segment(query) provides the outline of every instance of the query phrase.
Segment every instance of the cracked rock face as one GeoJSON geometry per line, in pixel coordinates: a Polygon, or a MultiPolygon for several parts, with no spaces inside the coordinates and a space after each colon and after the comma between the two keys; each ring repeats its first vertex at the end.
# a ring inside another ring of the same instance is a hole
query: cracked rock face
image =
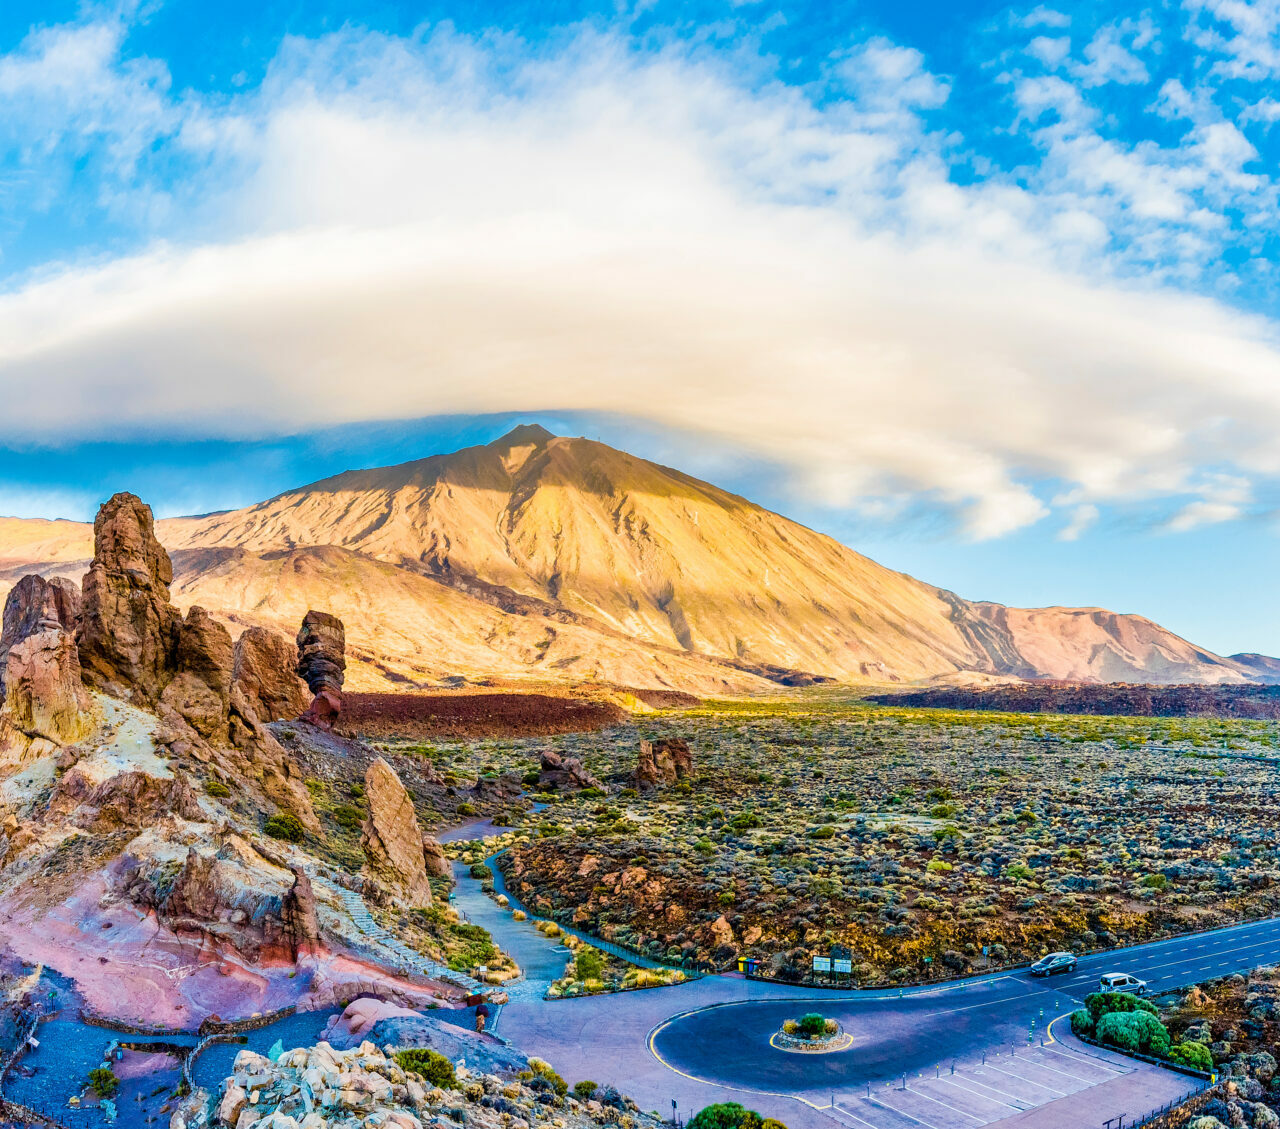
{"type": "Polygon", "coordinates": [[[82,683],[75,638],[59,626],[29,636],[14,645],[8,654],[4,709],[9,724],[29,738],[43,738],[57,745],[71,745],[88,736],[94,724],[90,701],[82,683]]]}
{"type": "Polygon", "coordinates": [[[373,877],[403,889],[410,901],[417,906],[430,906],[432,900],[421,831],[411,798],[396,773],[384,759],[380,758],[371,763],[365,774],[365,788],[370,813],[363,826],[363,842],[368,870],[373,877]]]}
{"type": "Polygon", "coordinates": [[[4,686],[4,669],[9,652],[14,645],[31,636],[52,629],[60,629],[74,635],[79,622],[81,599],[79,586],[69,579],[61,577],[46,579],[34,573],[21,578],[9,593],[4,606],[3,626],[0,630],[0,691],[4,686]]]}
{"type": "Polygon", "coordinates": [[[95,557],[84,581],[81,621],[77,633],[84,680],[92,687],[139,704],[154,705],[174,673],[182,626],[181,614],[169,603],[172,568],[169,556],[155,535],[152,510],[133,494],[119,492],[101,507],[95,520],[95,557]]]}
{"type": "Polygon", "coordinates": [[[225,741],[228,736],[228,721],[232,684],[233,646],[229,631],[200,607],[193,605],[180,628],[176,658],[179,672],[165,688],[161,700],[173,708],[201,736],[208,740],[225,741]]]}
{"type": "Polygon", "coordinates": [[[294,644],[282,635],[262,627],[249,627],[238,637],[234,649],[232,679],[249,709],[263,722],[296,718],[306,709],[308,702],[307,688],[295,671],[297,652],[294,644]]]}
{"type": "Polygon", "coordinates": [[[692,753],[686,741],[680,738],[663,738],[653,742],[641,741],[636,772],[633,776],[633,783],[639,790],[646,791],[669,786],[692,774],[692,753]]]}

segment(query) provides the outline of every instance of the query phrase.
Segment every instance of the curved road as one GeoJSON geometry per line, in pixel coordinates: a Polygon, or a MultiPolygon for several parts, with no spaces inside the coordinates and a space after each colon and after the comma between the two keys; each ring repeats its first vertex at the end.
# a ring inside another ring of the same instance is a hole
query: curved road
{"type": "Polygon", "coordinates": [[[496,1029],[523,1050],[554,1062],[571,1082],[587,1078],[617,1087],[647,1107],[668,1116],[674,1099],[683,1118],[715,1100],[738,1100],[793,1127],[864,1129],[972,1129],[993,1124],[1012,1129],[1100,1128],[1123,1113],[1128,1122],[1201,1086],[1199,1080],[1078,1043],[1064,1018],[1108,971],[1126,971],[1147,980],[1155,992],[1280,961],[1280,920],[1267,920],[1082,957],[1076,973],[1040,980],[1023,971],[976,976],[941,986],[893,991],[838,992],[714,976],[680,986],[564,1001],[541,1000],[546,982],[561,972],[566,951],[498,908],[459,867],[457,903],[470,919],[486,926],[528,972],[530,983],[501,1010],[496,1029]],[[839,1020],[854,1040],[849,1050],[822,1055],[780,1051],[768,1042],[783,1020],[815,1009],[839,1020]]]}

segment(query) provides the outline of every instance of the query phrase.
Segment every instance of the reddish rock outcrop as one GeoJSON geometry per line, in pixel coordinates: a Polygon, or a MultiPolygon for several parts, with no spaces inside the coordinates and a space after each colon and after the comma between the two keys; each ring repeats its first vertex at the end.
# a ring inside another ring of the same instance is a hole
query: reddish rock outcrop
{"type": "Polygon", "coordinates": [[[423,838],[412,800],[397,774],[384,759],[378,758],[369,765],[365,775],[365,790],[370,812],[363,826],[363,844],[370,876],[393,886],[400,887],[414,905],[429,906],[433,900],[427,874],[423,838]]]}
{"type": "Polygon", "coordinates": [[[139,704],[154,705],[174,673],[182,623],[179,613],[169,602],[172,567],[169,556],[155,536],[152,510],[133,494],[119,492],[101,507],[95,520],[95,557],[84,581],[81,617],[77,637],[84,680],[92,687],[139,704]]]}
{"type": "Polygon", "coordinates": [[[10,649],[17,643],[33,635],[52,629],[60,629],[74,636],[79,622],[81,598],[78,585],[66,578],[56,577],[48,580],[36,574],[30,574],[21,578],[10,591],[4,606],[3,625],[0,629],[0,691],[4,686],[4,668],[10,649]]]}
{"type": "Polygon", "coordinates": [[[171,812],[188,820],[204,819],[197,799],[186,778],[181,776],[161,777],[137,770],[121,772],[97,781],[78,764],[70,768],[58,781],[49,809],[51,815],[71,822],[84,830],[107,832],[128,828],[143,828],[153,826],[171,812]]]}
{"type": "Polygon", "coordinates": [[[538,788],[543,791],[580,791],[589,787],[602,788],[601,782],[590,773],[578,758],[566,757],[550,750],[541,752],[541,764],[538,788]]]}
{"type": "Polygon", "coordinates": [[[345,676],[345,630],[342,621],[337,617],[325,612],[309,610],[304,618],[297,637],[297,673],[306,683],[314,697],[311,704],[303,715],[303,719],[330,729],[341,714],[341,691],[345,676]]]}
{"type": "Polygon", "coordinates": [[[161,701],[172,708],[205,739],[222,742],[227,740],[234,650],[230,634],[226,627],[214,619],[201,607],[193,606],[181,626],[176,653],[177,672],[162,693],[161,701]]]}
{"type": "Polygon", "coordinates": [[[29,738],[42,738],[58,745],[73,744],[89,735],[94,723],[90,700],[83,686],[75,639],[59,626],[26,637],[14,644],[8,654],[4,712],[6,723],[29,738]]]}
{"type": "Polygon", "coordinates": [[[680,738],[663,738],[653,742],[641,741],[636,772],[632,776],[632,784],[642,791],[650,791],[673,784],[692,775],[692,754],[687,742],[680,738]]]}
{"type": "Polygon", "coordinates": [[[297,960],[299,956],[315,952],[319,948],[320,929],[310,882],[301,870],[264,857],[239,835],[224,831],[212,850],[190,847],[180,873],[168,883],[162,873],[135,868],[125,876],[128,898],[155,911],[160,922],[180,935],[200,935],[218,946],[232,949],[251,960],[297,960]]]}
{"type": "Polygon", "coordinates": [[[233,684],[239,691],[247,707],[263,722],[297,717],[306,709],[308,702],[307,688],[295,671],[297,656],[295,645],[283,636],[264,627],[251,627],[244,630],[235,643],[232,676],[233,684]]]}

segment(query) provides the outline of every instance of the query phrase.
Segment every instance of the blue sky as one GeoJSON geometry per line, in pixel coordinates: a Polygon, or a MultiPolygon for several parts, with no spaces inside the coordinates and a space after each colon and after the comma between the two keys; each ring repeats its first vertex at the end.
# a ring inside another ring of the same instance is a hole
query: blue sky
{"type": "Polygon", "coordinates": [[[485,4],[149,0],[97,4],[11,1],[0,14],[0,391],[0,512],[86,517],[111,489],[135,488],[166,514],[235,506],[350,466],[397,461],[488,439],[521,418],[600,437],[713,479],[831,533],[884,562],[972,596],[1023,604],[1097,604],[1146,614],[1216,650],[1280,651],[1280,606],[1274,597],[1280,414],[1277,251],[1280,228],[1280,4],[1214,0],[1156,4],[808,3],[485,4]]]}

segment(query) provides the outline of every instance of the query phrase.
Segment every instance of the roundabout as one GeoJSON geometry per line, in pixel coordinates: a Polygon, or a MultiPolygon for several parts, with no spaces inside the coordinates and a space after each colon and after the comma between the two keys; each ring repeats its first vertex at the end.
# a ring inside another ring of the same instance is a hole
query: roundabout
{"type": "Polygon", "coordinates": [[[841,1027],[837,1021],[825,1017],[815,1012],[806,1014],[798,1020],[787,1020],[770,1038],[769,1042],[774,1049],[790,1053],[811,1054],[828,1054],[846,1050],[853,1046],[853,1037],[841,1027]]]}

